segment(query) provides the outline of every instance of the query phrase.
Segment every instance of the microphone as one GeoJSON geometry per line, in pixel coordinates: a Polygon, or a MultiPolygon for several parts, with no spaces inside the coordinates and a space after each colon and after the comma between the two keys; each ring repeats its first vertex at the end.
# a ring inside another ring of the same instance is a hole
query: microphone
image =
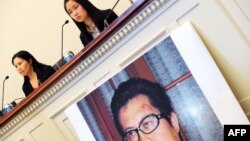
{"type": "Polygon", "coordinates": [[[116,6],[120,0],[117,0],[115,4],[111,10],[107,15],[105,19],[104,20],[104,26],[105,28],[109,26],[109,22],[108,24],[107,20],[113,11],[116,6]]]}
{"type": "Polygon", "coordinates": [[[62,30],[61,41],[61,66],[62,66],[64,61],[62,60],[64,60],[63,57],[63,28],[65,25],[69,23],[69,21],[67,19],[62,26],[62,30]]]}
{"type": "Polygon", "coordinates": [[[9,77],[10,76],[6,76],[3,82],[3,86],[2,95],[2,111],[1,109],[2,113],[3,115],[3,111],[4,97],[4,86],[5,82],[9,77]]]}

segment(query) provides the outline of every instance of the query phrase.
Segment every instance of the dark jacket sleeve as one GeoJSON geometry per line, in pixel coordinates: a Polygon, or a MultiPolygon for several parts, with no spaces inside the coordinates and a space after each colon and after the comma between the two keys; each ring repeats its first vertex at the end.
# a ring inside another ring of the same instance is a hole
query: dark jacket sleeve
{"type": "Polygon", "coordinates": [[[55,69],[53,67],[49,66],[45,66],[42,68],[37,70],[37,73],[39,81],[42,83],[47,79],[53,74],[55,73],[55,69]]]}
{"type": "Polygon", "coordinates": [[[82,31],[80,34],[80,39],[83,45],[86,46],[92,39],[93,41],[93,37],[86,31],[82,31]]]}
{"type": "MultiPolygon", "coordinates": [[[[47,65],[41,68],[37,69],[36,73],[37,73],[38,80],[42,83],[47,79],[54,73],[55,73],[55,69],[52,67],[47,65]]],[[[28,77],[25,77],[24,80],[23,86],[22,88],[24,93],[26,97],[33,91],[33,89],[32,85],[31,85],[28,77]]]]}
{"type": "Polygon", "coordinates": [[[30,83],[28,78],[25,78],[24,81],[22,88],[24,93],[26,97],[33,91],[32,85],[30,83]]]}
{"type": "Polygon", "coordinates": [[[105,16],[109,16],[105,18],[108,18],[106,19],[109,24],[110,24],[115,20],[118,18],[118,17],[115,12],[111,11],[113,10],[108,9],[107,11],[106,9],[107,13],[106,12],[107,15],[105,16]],[[108,15],[108,14],[109,14],[110,15],[108,15]]]}

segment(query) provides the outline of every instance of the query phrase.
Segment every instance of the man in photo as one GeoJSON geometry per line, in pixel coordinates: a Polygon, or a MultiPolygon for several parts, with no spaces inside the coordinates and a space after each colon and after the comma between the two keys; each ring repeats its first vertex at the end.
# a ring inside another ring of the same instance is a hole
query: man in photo
{"type": "Polygon", "coordinates": [[[171,102],[169,98],[165,93],[164,89],[160,84],[149,81],[145,79],[137,78],[132,78],[120,84],[116,90],[111,103],[111,108],[113,115],[114,122],[118,130],[124,141],[143,141],[147,140],[162,141],[182,141],[183,139],[177,116],[172,107],[171,102]]]}

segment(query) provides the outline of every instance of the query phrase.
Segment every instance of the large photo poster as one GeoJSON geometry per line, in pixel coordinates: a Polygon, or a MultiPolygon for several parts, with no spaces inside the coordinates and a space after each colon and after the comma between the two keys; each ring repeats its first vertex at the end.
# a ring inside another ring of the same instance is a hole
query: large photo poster
{"type": "MultiPolygon", "coordinates": [[[[109,140],[122,141],[135,141],[147,139],[157,140],[202,141],[223,141],[223,122],[221,117],[218,117],[218,110],[215,109],[215,104],[211,101],[211,97],[216,100],[216,95],[220,94],[215,90],[207,91],[206,85],[200,76],[206,74],[211,78],[216,77],[217,81],[221,81],[213,84],[209,84],[211,89],[218,89],[219,87],[216,83],[221,83],[228,94],[232,94],[219,71],[212,77],[211,71],[205,72],[201,70],[194,69],[194,67],[203,67],[198,63],[190,64],[191,58],[202,63],[206,64],[208,68],[217,69],[215,63],[211,62],[209,54],[204,54],[203,50],[204,46],[199,38],[194,34],[187,35],[198,39],[199,43],[194,47],[186,49],[200,54],[203,58],[196,58],[196,56],[191,54],[187,55],[183,53],[183,49],[178,48],[179,44],[175,42],[176,34],[172,36],[167,36],[144,54],[135,60],[103,84],[97,88],[87,96],[76,103],[78,109],[96,141],[105,141],[109,140]]],[[[189,23],[187,29],[181,31],[188,32],[188,29],[193,29],[189,23]]],[[[69,113],[72,109],[65,111],[70,115],[75,116],[69,113]]],[[[189,42],[197,42],[193,40],[189,42]]],[[[229,113],[225,112],[226,116],[229,113]]]]}

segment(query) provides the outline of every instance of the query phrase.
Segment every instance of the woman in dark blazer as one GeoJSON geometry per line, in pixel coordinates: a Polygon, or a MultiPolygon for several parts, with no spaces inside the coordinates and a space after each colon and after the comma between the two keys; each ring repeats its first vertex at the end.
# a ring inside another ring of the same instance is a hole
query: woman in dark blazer
{"type": "Polygon", "coordinates": [[[91,3],[87,0],[64,0],[64,8],[65,10],[69,15],[75,23],[80,30],[81,31],[80,36],[81,41],[84,46],[86,45],[96,37],[102,32],[107,24],[111,24],[118,16],[113,11],[109,9],[105,10],[101,10],[97,8],[91,3]]]}
{"type": "Polygon", "coordinates": [[[52,67],[48,65],[43,64],[37,61],[29,52],[22,50],[13,55],[12,59],[12,63],[20,74],[20,75],[24,76],[24,81],[22,89],[25,94],[26,97],[34,90],[38,88],[41,83],[42,83],[48,78],[55,72],[55,69],[52,67]]]}

